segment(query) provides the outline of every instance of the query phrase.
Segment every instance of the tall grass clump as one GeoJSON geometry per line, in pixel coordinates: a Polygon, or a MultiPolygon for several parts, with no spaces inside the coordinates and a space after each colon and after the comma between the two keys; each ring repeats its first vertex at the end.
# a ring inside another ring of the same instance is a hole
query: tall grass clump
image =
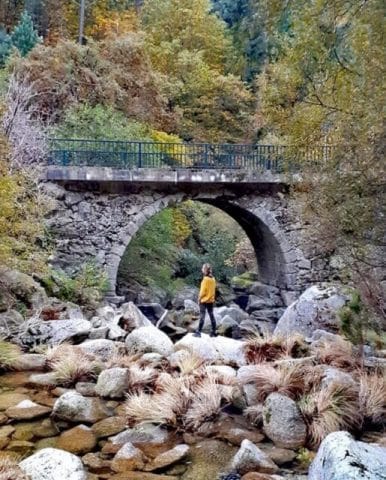
{"type": "Polygon", "coordinates": [[[281,336],[267,333],[261,336],[257,335],[252,336],[244,343],[244,352],[248,363],[253,364],[257,364],[274,361],[279,359],[288,357],[297,358],[307,355],[308,351],[308,347],[305,343],[304,338],[300,335],[281,336]]]}
{"type": "Polygon", "coordinates": [[[386,427],[386,379],[385,372],[362,372],[359,376],[359,407],[363,417],[363,426],[368,423],[382,427],[386,427]]]}

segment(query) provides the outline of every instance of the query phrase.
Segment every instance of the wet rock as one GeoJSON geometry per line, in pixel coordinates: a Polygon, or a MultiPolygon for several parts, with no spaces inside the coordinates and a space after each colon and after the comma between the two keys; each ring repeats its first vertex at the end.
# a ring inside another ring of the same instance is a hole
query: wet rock
{"type": "Polygon", "coordinates": [[[173,344],[169,337],[163,332],[152,325],[151,326],[141,327],[134,330],[127,336],[125,342],[127,350],[129,354],[155,352],[167,357],[173,350],[173,344]]]}
{"type": "Polygon", "coordinates": [[[246,439],[255,444],[263,441],[265,437],[262,433],[257,430],[248,430],[243,428],[237,427],[222,429],[216,436],[216,438],[220,438],[226,440],[236,446],[240,446],[242,442],[246,439]]]}
{"type": "Polygon", "coordinates": [[[13,440],[8,444],[7,448],[6,446],[7,451],[15,452],[21,456],[25,456],[31,453],[35,445],[32,442],[23,440],[13,440]]]}
{"type": "Polygon", "coordinates": [[[277,335],[289,335],[295,333],[299,333],[305,336],[311,336],[314,330],[318,329],[322,329],[327,331],[336,332],[339,326],[338,312],[346,303],[349,299],[347,292],[347,288],[340,285],[324,284],[320,286],[313,286],[307,289],[299,298],[299,299],[289,306],[279,320],[274,332],[277,335]]]}
{"type": "Polygon", "coordinates": [[[263,413],[263,420],[264,430],[266,434],[277,446],[285,448],[294,449],[301,447],[305,444],[307,430],[303,418],[295,401],[285,396],[278,393],[272,393],[267,398],[264,404],[263,413]]]}
{"type": "Polygon", "coordinates": [[[56,480],[60,479],[67,480],[87,480],[87,475],[80,459],[71,453],[56,449],[51,448],[47,448],[40,451],[20,462],[19,466],[30,478],[30,480],[56,480]]]}
{"type": "Polygon", "coordinates": [[[23,323],[21,327],[22,332],[17,336],[16,341],[23,346],[31,348],[41,344],[48,345],[55,345],[77,339],[87,337],[91,329],[91,325],[89,321],[83,319],[71,320],[64,320],[44,321],[34,318],[32,318],[23,323]]]}
{"type": "Polygon", "coordinates": [[[80,344],[79,346],[84,352],[88,353],[105,362],[118,353],[119,353],[119,347],[116,342],[106,339],[97,339],[93,340],[88,340],[80,344]]]}
{"type": "Polygon", "coordinates": [[[79,425],[71,429],[63,432],[59,437],[57,444],[58,448],[78,455],[87,453],[94,449],[97,443],[97,439],[93,431],[88,427],[84,425],[79,425]]]}
{"type": "Polygon", "coordinates": [[[25,400],[30,400],[30,398],[26,394],[15,392],[3,392],[5,393],[0,393],[0,411],[6,410],[11,407],[25,400]]]}
{"type": "Polygon", "coordinates": [[[52,422],[52,420],[47,418],[43,420],[35,427],[34,432],[34,436],[44,438],[56,436],[59,432],[59,430],[55,423],[52,422]]]}
{"type": "Polygon", "coordinates": [[[329,434],[322,442],[316,456],[309,469],[309,480],[355,480],[359,479],[368,480],[382,480],[386,478],[386,449],[376,444],[367,444],[363,442],[357,441],[347,432],[341,431],[329,434]]]}
{"type": "Polygon", "coordinates": [[[165,452],[157,456],[151,463],[146,466],[145,471],[153,471],[161,469],[174,464],[180,461],[188,455],[190,448],[187,444],[182,444],[178,445],[172,449],[165,452]]]}
{"type": "Polygon", "coordinates": [[[11,435],[15,432],[15,428],[13,426],[9,425],[8,426],[4,426],[0,428],[0,450],[4,449],[10,442],[11,440],[11,435]]]}
{"type": "Polygon", "coordinates": [[[145,458],[142,452],[131,443],[129,442],[123,445],[119,450],[115,456],[111,464],[111,468],[116,472],[124,472],[132,470],[142,470],[145,465],[145,458]]]}
{"type": "Polygon", "coordinates": [[[102,420],[96,423],[92,427],[93,431],[98,438],[103,438],[115,435],[125,430],[126,426],[126,420],[122,417],[117,416],[113,416],[102,420]]]}
{"type": "Polygon", "coordinates": [[[101,372],[98,378],[95,390],[97,394],[103,397],[120,398],[127,392],[128,386],[128,374],[129,370],[126,368],[110,368],[112,369],[107,369],[101,372]]]}
{"type": "Polygon", "coordinates": [[[53,411],[54,416],[63,420],[75,422],[95,423],[98,421],[108,417],[111,413],[99,398],[84,397],[77,392],[71,391],[64,394],[56,400],[53,411]]]}
{"type": "Polygon", "coordinates": [[[37,404],[29,400],[23,400],[15,406],[7,409],[5,413],[10,418],[17,420],[27,420],[41,417],[50,413],[51,413],[51,408],[37,404]]]}
{"type": "Polygon", "coordinates": [[[249,440],[243,440],[240,448],[233,459],[232,462],[231,468],[241,474],[245,474],[257,470],[263,473],[275,473],[278,469],[277,465],[260,449],[249,440]]]}
{"type": "Polygon", "coordinates": [[[226,469],[226,466],[237,451],[237,448],[221,441],[217,440],[204,440],[192,445],[189,456],[190,462],[186,471],[181,477],[181,480],[208,480],[217,479],[222,472],[226,469]]]}

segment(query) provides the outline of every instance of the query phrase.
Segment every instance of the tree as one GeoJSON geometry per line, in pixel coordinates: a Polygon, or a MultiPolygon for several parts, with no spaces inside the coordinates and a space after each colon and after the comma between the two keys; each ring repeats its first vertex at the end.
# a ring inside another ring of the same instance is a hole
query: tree
{"type": "MultiPolygon", "coordinates": [[[[385,137],[383,103],[384,50],[383,45],[385,4],[379,0],[363,2],[339,0],[321,0],[314,2],[298,0],[291,2],[289,17],[291,28],[278,37],[279,47],[277,60],[268,65],[259,80],[260,89],[259,94],[261,110],[266,120],[266,127],[295,148],[313,147],[326,143],[334,145],[332,153],[317,162],[309,156],[301,162],[305,184],[295,186],[299,191],[298,198],[304,201],[306,214],[315,227],[319,242],[328,245],[330,250],[340,253],[348,268],[361,262],[379,270],[384,269],[384,255],[370,256],[369,245],[381,246],[385,228],[385,184],[384,141],[385,137]]],[[[281,2],[271,2],[271,25],[276,28],[284,13],[281,2]]]]}
{"type": "Polygon", "coordinates": [[[41,41],[34,27],[33,22],[31,17],[26,10],[22,15],[19,22],[13,31],[11,35],[11,39],[12,45],[18,49],[22,56],[25,56],[41,41]]]}
{"type": "Polygon", "coordinates": [[[12,48],[12,44],[10,36],[3,30],[0,30],[0,66],[4,65],[4,64],[10,53],[12,48]]]}

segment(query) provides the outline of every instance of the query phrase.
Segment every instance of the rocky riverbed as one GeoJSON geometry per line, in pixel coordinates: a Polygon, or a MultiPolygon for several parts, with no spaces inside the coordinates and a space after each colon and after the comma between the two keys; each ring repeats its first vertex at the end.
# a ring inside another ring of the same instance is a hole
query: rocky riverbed
{"type": "MultiPolygon", "coordinates": [[[[335,286],[313,287],[287,308],[277,323],[274,334],[237,339],[225,336],[196,338],[191,333],[195,320],[191,321],[185,331],[169,336],[159,319],[149,318],[131,302],[118,307],[107,305],[90,314],[73,305],[49,299],[29,318],[18,323],[12,311],[2,315],[3,328],[10,327],[4,316],[15,319],[8,337],[24,351],[13,363],[13,371],[4,371],[0,378],[0,457],[8,479],[57,480],[168,480],[264,480],[295,479],[302,480],[385,479],[386,456],[384,428],[386,419],[385,351],[366,346],[363,358],[354,346],[337,334],[336,312],[346,300],[335,286]]],[[[217,309],[219,323],[228,316],[238,325],[249,319],[238,305],[217,309]]],[[[191,300],[183,303],[183,314],[187,316],[197,306],[191,300]]]]}

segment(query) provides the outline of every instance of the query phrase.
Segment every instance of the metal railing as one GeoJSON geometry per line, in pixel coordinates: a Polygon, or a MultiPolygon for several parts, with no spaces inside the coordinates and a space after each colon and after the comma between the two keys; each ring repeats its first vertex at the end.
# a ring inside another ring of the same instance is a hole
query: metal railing
{"type": "Polygon", "coordinates": [[[309,149],[296,149],[292,147],[276,145],[242,144],[218,144],[174,143],[131,141],[86,140],[73,139],[51,139],[48,160],[48,165],[73,166],[94,166],[124,169],[151,168],[159,168],[220,169],[268,170],[278,174],[286,169],[295,171],[300,160],[319,161],[329,158],[331,154],[331,146],[325,146],[309,149]]]}

